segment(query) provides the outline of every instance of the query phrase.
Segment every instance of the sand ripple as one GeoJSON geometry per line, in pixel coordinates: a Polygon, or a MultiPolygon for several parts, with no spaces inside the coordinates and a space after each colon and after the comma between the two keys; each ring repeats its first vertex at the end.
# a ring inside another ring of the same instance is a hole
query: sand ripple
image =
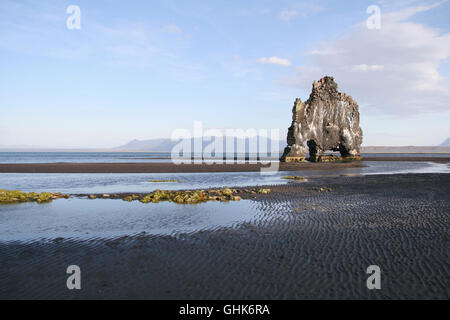
{"type": "Polygon", "coordinates": [[[273,187],[270,195],[256,196],[250,208],[259,214],[255,219],[232,228],[221,228],[171,236],[137,235],[110,240],[99,239],[0,244],[0,298],[137,298],[160,299],[353,299],[450,299],[450,276],[449,261],[450,175],[442,174],[322,178],[306,183],[290,183],[284,186],[273,187]],[[82,270],[82,291],[75,292],[65,289],[65,268],[70,264],[79,264],[82,270]],[[382,268],[382,290],[371,291],[366,288],[366,267],[375,264],[382,268]],[[312,189],[316,186],[332,188],[332,192],[318,192],[312,189]]]}

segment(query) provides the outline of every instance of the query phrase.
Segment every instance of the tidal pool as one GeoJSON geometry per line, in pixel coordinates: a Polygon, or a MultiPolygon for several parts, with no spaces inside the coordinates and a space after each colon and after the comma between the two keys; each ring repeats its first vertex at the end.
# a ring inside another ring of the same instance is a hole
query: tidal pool
{"type": "Polygon", "coordinates": [[[74,198],[68,200],[62,199],[46,204],[27,203],[12,205],[0,205],[0,241],[4,242],[15,241],[29,241],[60,238],[69,239],[115,238],[123,236],[131,236],[143,233],[151,235],[175,235],[181,233],[187,233],[233,226],[246,221],[250,221],[256,217],[253,201],[243,200],[238,202],[220,203],[216,202],[204,203],[196,205],[180,205],[169,203],[143,204],[139,202],[127,202],[120,200],[106,200],[102,199],[92,200],[74,198]]]}

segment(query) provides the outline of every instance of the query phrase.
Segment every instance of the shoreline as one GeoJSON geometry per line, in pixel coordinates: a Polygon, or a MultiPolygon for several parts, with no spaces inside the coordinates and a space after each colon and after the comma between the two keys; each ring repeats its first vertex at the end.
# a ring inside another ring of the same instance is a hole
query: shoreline
{"type": "MultiPolygon", "coordinates": [[[[171,163],[36,163],[22,164],[0,164],[0,173],[201,173],[224,172],[259,172],[262,168],[269,166],[266,164],[182,164],[178,165],[171,163]]],[[[280,163],[279,171],[318,170],[325,170],[347,168],[359,168],[367,166],[360,162],[336,163],[311,163],[305,162],[303,163],[280,163]]]]}
{"type": "MultiPolygon", "coordinates": [[[[136,163],[128,162],[116,163],[0,163],[0,173],[131,173],[207,173],[230,172],[259,172],[261,168],[268,167],[268,163],[243,163],[221,164],[183,164],[177,165],[170,162],[136,163]]],[[[310,163],[312,162],[292,163],[279,163],[279,167],[278,171],[323,170],[331,170],[347,168],[357,168],[368,167],[364,162],[371,161],[416,162],[450,163],[450,158],[426,157],[372,157],[365,158],[361,161],[348,162],[310,163]]]]}

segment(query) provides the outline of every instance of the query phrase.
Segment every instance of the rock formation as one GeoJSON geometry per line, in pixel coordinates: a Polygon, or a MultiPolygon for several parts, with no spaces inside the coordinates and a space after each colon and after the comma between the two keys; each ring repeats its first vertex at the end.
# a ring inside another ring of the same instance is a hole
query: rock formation
{"type": "Polygon", "coordinates": [[[362,138],[362,131],[359,125],[360,117],[357,103],[349,96],[344,93],[338,92],[338,87],[333,78],[326,76],[318,81],[314,81],[312,91],[309,98],[306,102],[296,99],[293,110],[293,119],[292,124],[288,131],[287,140],[288,145],[285,149],[280,161],[291,162],[305,161],[307,149],[309,147],[310,161],[321,162],[339,160],[358,160],[362,158],[359,155],[362,138]],[[325,156],[324,151],[340,151],[341,157],[325,156]]]}

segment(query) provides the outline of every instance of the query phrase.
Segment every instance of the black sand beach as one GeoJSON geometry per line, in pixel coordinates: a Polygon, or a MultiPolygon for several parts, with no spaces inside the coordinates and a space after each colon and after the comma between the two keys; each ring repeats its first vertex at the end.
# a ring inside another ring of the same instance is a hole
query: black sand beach
{"type": "Polygon", "coordinates": [[[316,178],[307,183],[294,182],[281,186],[270,186],[272,192],[268,195],[249,195],[255,207],[263,213],[263,217],[255,223],[244,223],[235,228],[227,228],[173,236],[151,236],[146,234],[110,240],[98,239],[83,241],[60,239],[44,242],[0,244],[0,299],[82,299],[86,298],[105,299],[383,299],[450,299],[450,237],[449,233],[450,211],[450,174],[407,174],[316,178]],[[69,291],[66,287],[66,269],[69,264],[79,265],[82,271],[82,291],[69,291]],[[382,290],[368,290],[366,286],[366,270],[369,265],[377,265],[381,267],[382,290]],[[330,192],[319,192],[316,187],[332,188],[330,192]]]}
{"type": "Polygon", "coordinates": [[[402,157],[379,156],[375,157],[364,157],[364,161],[401,161],[405,162],[406,161],[423,162],[444,163],[449,163],[450,161],[450,157],[426,157],[416,156],[402,157]]]}
{"type": "MultiPolygon", "coordinates": [[[[171,162],[151,163],[126,163],[121,163],[0,163],[0,173],[190,173],[213,172],[258,172],[264,167],[268,167],[268,164],[256,163],[213,164],[181,164],[177,165],[171,162]]],[[[307,162],[295,163],[279,163],[279,171],[318,170],[329,170],[351,168],[365,167],[366,166],[363,162],[355,161],[354,162],[318,163],[307,162]]],[[[450,158],[440,157],[367,157],[363,161],[396,161],[446,163],[450,163],[450,158]]]]}
{"type": "MultiPolygon", "coordinates": [[[[244,163],[240,164],[181,164],[177,165],[170,162],[164,163],[48,163],[14,164],[0,164],[0,173],[189,173],[212,172],[258,172],[264,167],[268,167],[268,164],[263,164],[259,163],[255,164],[244,163]]],[[[313,170],[334,169],[344,168],[363,167],[366,166],[359,162],[337,163],[315,163],[306,162],[302,163],[279,163],[279,171],[313,170]]]]}

